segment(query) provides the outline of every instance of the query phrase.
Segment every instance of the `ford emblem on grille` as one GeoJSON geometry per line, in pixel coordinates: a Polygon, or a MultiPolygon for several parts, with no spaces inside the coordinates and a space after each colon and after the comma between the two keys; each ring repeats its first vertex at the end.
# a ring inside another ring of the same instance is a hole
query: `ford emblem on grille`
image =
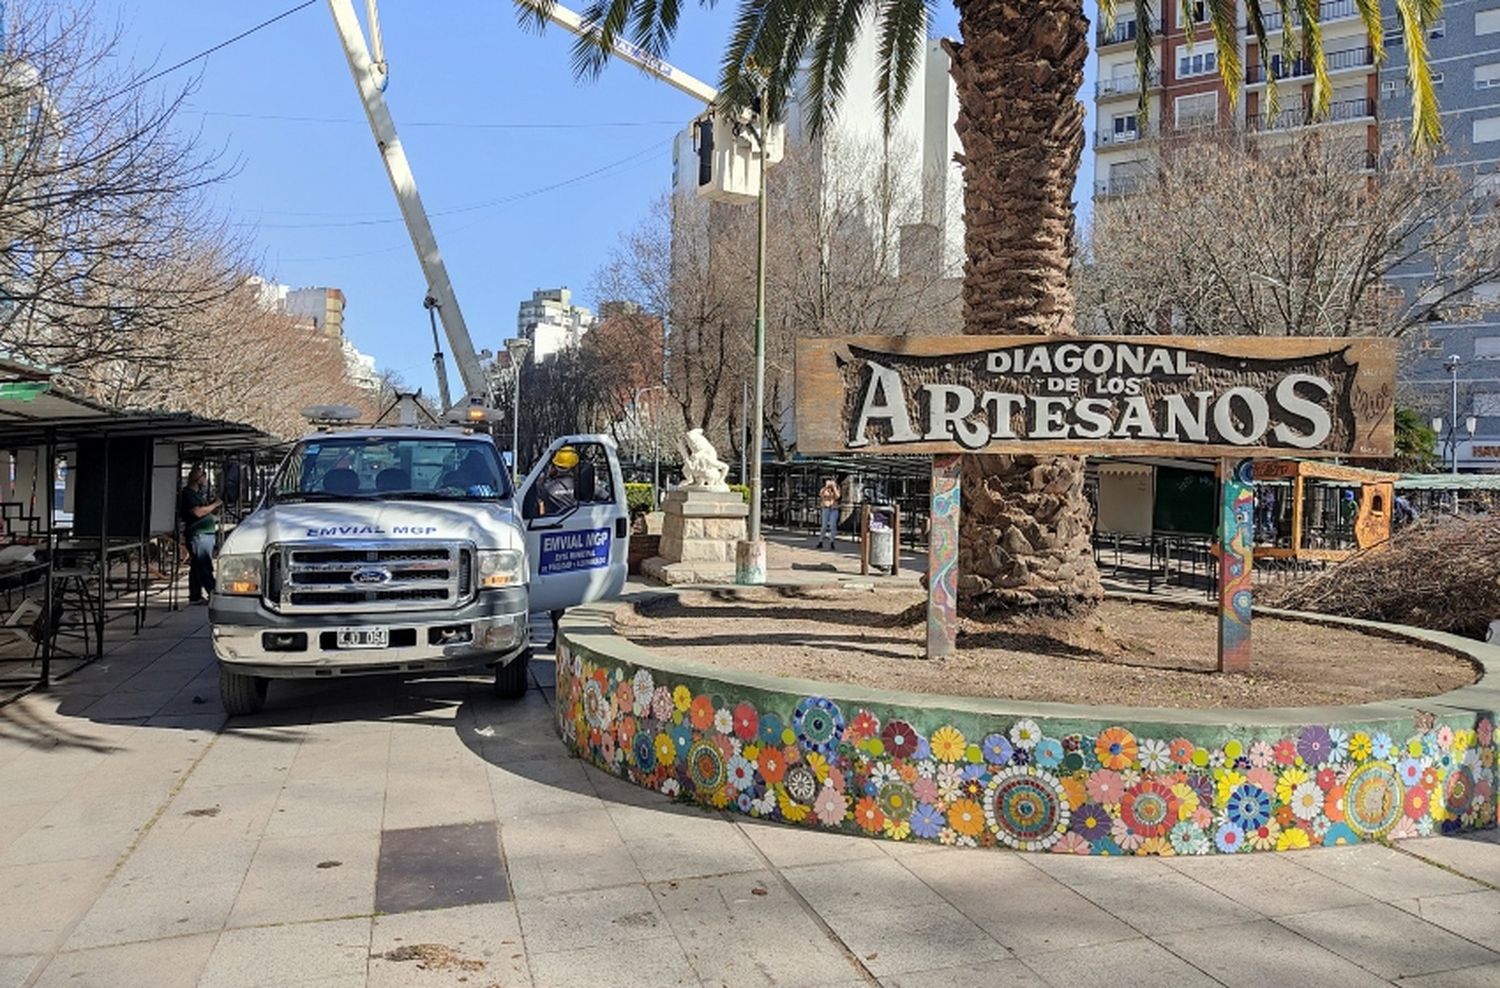
{"type": "Polygon", "coordinates": [[[391,574],[388,569],[377,567],[364,567],[353,571],[351,575],[351,581],[358,584],[369,585],[383,584],[391,580],[391,574]]]}

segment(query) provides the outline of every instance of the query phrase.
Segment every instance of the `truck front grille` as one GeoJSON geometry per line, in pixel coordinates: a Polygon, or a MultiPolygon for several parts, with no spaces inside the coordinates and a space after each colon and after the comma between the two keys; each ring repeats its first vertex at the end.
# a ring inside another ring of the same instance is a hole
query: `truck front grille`
{"type": "Polygon", "coordinates": [[[268,581],[269,602],[282,611],[317,612],[359,612],[448,608],[463,605],[472,597],[473,546],[458,542],[424,543],[359,542],[310,546],[284,545],[271,548],[266,568],[275,577],[268,581]]]}

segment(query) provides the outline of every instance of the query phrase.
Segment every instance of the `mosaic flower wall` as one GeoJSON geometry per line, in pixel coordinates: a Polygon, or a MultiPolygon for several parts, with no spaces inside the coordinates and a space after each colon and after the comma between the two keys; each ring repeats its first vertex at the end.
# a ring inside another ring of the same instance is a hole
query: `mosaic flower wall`
{"type": "Polygon", "coordinates": [[[1356,725],[1313,724],[1271,733],[1199,726],[1174,730],[1044,723],[1028,719],[989,724],[983,717],[916,708],[867,708],[818,696],[798,696],[713,681],[674,679],[563,644],[559,645],[557,711],[564,741],[578,753],[609,772],[672,797],[804,827],[961,846],[1006,846],[1021,850],[1100,855],[1201,854],[1293,849],[1493,827],[1496,819],[1494,715],[1443,718],[1396,734],[1391,723],[1356,725]]]}

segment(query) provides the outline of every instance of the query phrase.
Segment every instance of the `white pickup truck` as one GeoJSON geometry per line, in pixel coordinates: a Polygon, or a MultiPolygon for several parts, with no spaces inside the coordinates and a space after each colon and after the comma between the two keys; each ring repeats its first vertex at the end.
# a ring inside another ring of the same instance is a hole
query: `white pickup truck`
{"type": "Polygon", "coordinates": [[[226,539],[217,562],[217,586],[210,602],[210,620],[224,706],[231,717],[260,711],[271,679],[323,679],[372,674],[408,675],[494,667],[496,694],[516,698],[528,688],[529,613],[557,614],[567,607],[617,595],[625,582],[628,552],[628,509],[615,444],[605,435],[579,435],[557,439],[515,492],[491,437],[454,431],[379,429],[312,434],[298,442],[281,465],[263,501],[226,539]]]}

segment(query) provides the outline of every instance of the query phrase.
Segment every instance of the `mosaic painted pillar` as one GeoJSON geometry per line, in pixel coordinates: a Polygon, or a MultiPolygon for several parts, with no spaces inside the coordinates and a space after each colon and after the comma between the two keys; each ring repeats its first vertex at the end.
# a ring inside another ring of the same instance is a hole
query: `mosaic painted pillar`
{"type": "Polygon", "coordinates": [[[1219,586],[1218,668],[1220,672],[1248,672],[1251,659],[1251,615],[1252,607],[1254,490],[1251,459],[1231,460],[1220,460],[1219,586]]]}
{"type": "Polygon", "coordinates": [[[926,657],[930,659],[950,657],[955,651],[958,626],[957,605],[958,548],[960,502],[960,455],[939,455],[933,457],[931,479],[930,521],[928,573],[927,640],[926,657]]]}

